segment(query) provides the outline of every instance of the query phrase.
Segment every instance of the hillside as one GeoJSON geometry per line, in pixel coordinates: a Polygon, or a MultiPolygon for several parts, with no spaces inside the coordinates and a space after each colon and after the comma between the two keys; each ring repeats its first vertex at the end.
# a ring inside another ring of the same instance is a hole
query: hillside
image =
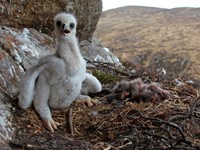
{"type": "Polygon", "coordinates": [[[135,64],[145,66],[155,67],[159,70],[163,68],[167,71],[168,74],[174,77],[187,75],[189,74],[198,78],[200,78],[200,60],[199,62],[200,54],[200,8],[184,8],[166,9],[143,7],[139,7],[132,6],[128,7],[124,7],[111,10],[103,12],[95,33],[95,36],[101,40],[102,44],[110,49],[114,53],[123,61],[127,60],[135,64]]]}

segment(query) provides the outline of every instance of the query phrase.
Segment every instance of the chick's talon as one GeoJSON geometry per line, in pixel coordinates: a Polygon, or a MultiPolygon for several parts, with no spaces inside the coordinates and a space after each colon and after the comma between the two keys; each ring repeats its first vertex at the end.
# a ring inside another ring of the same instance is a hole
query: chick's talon
{"type": "Polygon", "coordinates": [[[49,131],[53,133],[55,129],[56,130],[57,130],[57,126],[60,125],[57,121],[56,123],[53,119],[45,119],[44,121],[44,125],[49,131]]]}
{"type": "Polygon", "coordinates": [[[92,98],[88,98],[84,99],[77,99],[76,102],[77,103],[81,104],[79,103],[84,104],[85,104],[89,107],[91,107],[95,105],[95,106],[99,104],[100,104],[99,101],[91,99],[92,98]]]}
{"type": "Polygon", "coordinates": [[[89,99],[90,100],[85,100],[85,104],[86,103],[88,107],[90,107],[94,105],[96,106],[100,104],[101,103],[97,100],[89,99]]]}

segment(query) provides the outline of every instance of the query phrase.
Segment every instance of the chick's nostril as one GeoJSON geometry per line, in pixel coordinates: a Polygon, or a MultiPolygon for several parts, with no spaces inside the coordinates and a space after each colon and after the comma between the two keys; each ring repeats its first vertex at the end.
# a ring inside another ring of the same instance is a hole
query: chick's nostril
{"type": "Polygon", "coordinates": [[[65,30],[67,29],[67,26],[64,24],[62,24],[62,29],[65,30]]]}

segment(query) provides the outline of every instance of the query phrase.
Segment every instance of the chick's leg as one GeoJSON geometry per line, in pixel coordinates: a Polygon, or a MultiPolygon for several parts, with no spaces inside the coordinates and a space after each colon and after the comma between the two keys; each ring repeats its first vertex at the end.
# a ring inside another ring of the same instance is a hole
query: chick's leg
{"type": "Polygon", "coordinates": [[[101,91],[102,89],[101,83],[99,81],[96,77],[91,74],[87,73],[86,72],[86,77],[82,84],[81,93],[76,100],[77,103],[85,103],[88,107],[92,107],[91,106],[99,104],[99,101],[94,100],[92,99],[88,96],[87,95],[91,93],[96,93],[101,91]]]}
{"type": "Polygon", "coordinates": [[[102,90],[102,86],[99,80],[94,76],[92,74],[86,73],[86,77],[82,84],[81,94],[87,95],[91,93],[96,93],[101,91],[102,90]]]}
{"type": "Polygon", "coordinates": [[[55,122],[52,118],[52,117],[49,106],[48,105],[48,101],[50,94],[50,87],[48,83],[47,84],[47,80],[43,74],[40,74],[38,78],[38,80],[36,84],[35,94],[34,101],[34,105],[35,109],[42,119],[44,123],[45,126],[49,131],[54,132],[55,129],[57,129],[57,125],[59,125],[59,123],[55,122]]]}

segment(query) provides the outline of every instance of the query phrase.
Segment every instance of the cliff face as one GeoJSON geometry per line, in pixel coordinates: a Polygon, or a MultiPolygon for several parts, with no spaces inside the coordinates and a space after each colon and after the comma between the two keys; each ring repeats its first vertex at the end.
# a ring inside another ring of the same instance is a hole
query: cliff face
{"type": "Polygon", "coordinates": [[[102,10],[102,1],[100,0],[36,0],[38,1],[32,0],[13,0],[15,1],[0,0],[0,25],[8,26],[18,28],[34,28],[45,33],[49,33],[54,30],[53,29],[52,19],[58,12],[65,11],[75,14],[78,20],[78,31],[77,35],[81,41],[84,40],[89,40],[91,39],[102,10]]]}

